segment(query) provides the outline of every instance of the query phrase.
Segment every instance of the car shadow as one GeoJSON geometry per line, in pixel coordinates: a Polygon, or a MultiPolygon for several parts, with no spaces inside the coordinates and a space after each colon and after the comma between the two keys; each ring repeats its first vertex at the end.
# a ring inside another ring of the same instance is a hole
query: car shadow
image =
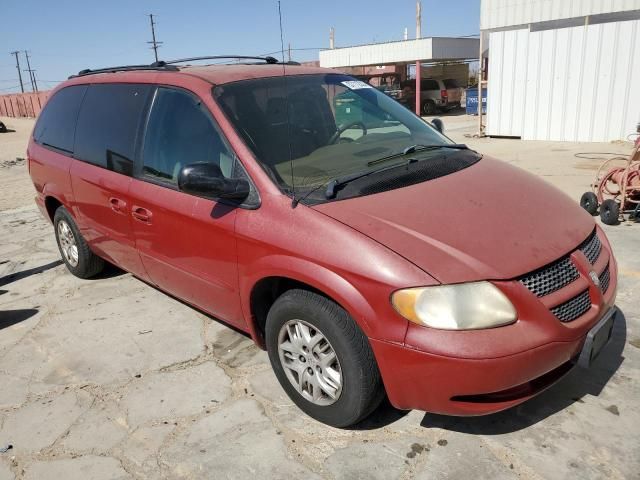
{"type": "Polygon", "coordinates": [[[123,275],[127,272],[112,264],[105,260],[105,264],[103,270],[95,276],[91,277],[86,280],[103,280],[112,278],[117,277],[123,275]]]}
{"type": "Polygon", "coordinates": [[[57,267],[63,263],[61,260],[57,260],[38,267],[34,267],[29,269],[18,272],[16,272],[0,277],[0,286],[4,286],[8,284],[22,279],[32,275],[39,274],[50,269],[57,267]]]}
{"type": "Polygon", "coordinates": [[[360,431],[375,430],[389,425],[399,420],[411,412],[408,410],[400,410],[394,407],[389,401],[386,395],[377,408],[368,416],[363,420],[356,424],[350,426],[345,429],[356,431],[360,431]]]}
{"type": "Polygon", "coordinates": [[[497,435],[519,431],[535,424],[576,403],[584,403],[583,397],[587,395],[599,396],[605,386],[624,361],[623,352],[626,342],[626,319],[623,312],[619,310],[617,316],[611,340],[589,369],[575,367],[557,383],[539,395],[516,407],[490,415],[474,417],[456,417],[426,413],[420,424],[426,428],[435,427],[457,432],[486,435],[497,435]]]}
{"type": "Polygon", "coordinates": [[[3,310],[0,310],[0,330],[4,329],[28,319],[38,313],[38,308],[33,308],[31,309],[3,310]]]}

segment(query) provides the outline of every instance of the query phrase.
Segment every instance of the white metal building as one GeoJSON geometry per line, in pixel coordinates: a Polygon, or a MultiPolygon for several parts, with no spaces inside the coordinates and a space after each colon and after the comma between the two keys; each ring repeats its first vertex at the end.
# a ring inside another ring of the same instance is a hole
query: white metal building
{"type": "Polygon", "coordinates": [[[416,39],[364,45],[321,50],[319,54],[320,66],[332,68],[371,65],[378,65],[408,63],[412,63],[418,60],[426,62],[467,59],[476,58],[478,54],[479,40],[475,38],[429,37],[416,39]]]}
{"type": "Polygon", "coordinates": [[[486,134],[494,136],[513,136],[531,140],[592,141],[622,140],[635,131],[640,118],[640,0],[481,0],[481,29],[488,47],[488,81],[486,134]]]}

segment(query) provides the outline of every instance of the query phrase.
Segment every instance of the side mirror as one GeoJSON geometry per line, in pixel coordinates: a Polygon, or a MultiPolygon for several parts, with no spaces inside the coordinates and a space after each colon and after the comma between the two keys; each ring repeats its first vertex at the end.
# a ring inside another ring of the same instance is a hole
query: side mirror
{"type": "Polygon", "coordinates": [[[431,120],[431,125],[438,131],[443,134],[444,134],[444,130],[445,130],[443,121],[439,118],[435,118],[431,120]]]}
{"type": "Polygon", "coordinates": [[[213,199],[223,198],[226,199],[243,200],[250,194],[250,185],[248,181],[244,179],[228,179],[224,177],[219,166],[211,163],[194,163],[186,166],[181,169],[178,178],[178,186],[180,190],[188,193],[213,199]]]}

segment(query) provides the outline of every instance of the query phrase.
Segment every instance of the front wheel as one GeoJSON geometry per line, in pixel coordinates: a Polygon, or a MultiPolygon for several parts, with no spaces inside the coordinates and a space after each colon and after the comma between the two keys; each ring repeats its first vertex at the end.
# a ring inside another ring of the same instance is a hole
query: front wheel
{"type": "Polygon", "coordinates": [[[271,364],[282,387],[299,408],[313,418],[335,427],[345,427],[361,421],[377,407],[385,395],[378,368],[367,338],[344,309],[325,297],[309,291],[294,289],[286,292],[278,298],[268,313],[266,327],[266,342],[271,364]]]}
{"type": "Polygon", "coordinates": [[[65,207],[59,207],[54,214],[54,225],[57,243],[63,260],[71,273],[77,277],[85,279],[94,276],[104,269],[104,260],[93,253],[84,239],[81,235],[77,226],[74,220],[65,207]]]}

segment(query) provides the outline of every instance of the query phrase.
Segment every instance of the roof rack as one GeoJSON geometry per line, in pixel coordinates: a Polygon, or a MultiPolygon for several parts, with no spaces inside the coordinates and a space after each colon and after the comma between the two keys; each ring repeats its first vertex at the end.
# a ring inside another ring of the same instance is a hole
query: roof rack
{"type": "MultiPolygon", "coordinates": [[[[178,71],[179,69],[175,64],[198,61],[207,60],[236,59],[241,60],[259,60],[269,64],[279,64],[276,58],[269,56],[264,57],[256,56],[224,55],[219,56],[209,56],[193,57],[167,61],[157,61],[147,65],[132,65],[109,67],[97,69],[87,69],[81,70],[78,74],[69,76],[69,79],[77,77],[102,73],[112,73],[120,71],[140,71],[144,70],[167,71],[178,71]]],[[[290,61],[284,65],[300,65],[298,62],[290,61]]]]}
{"type": "Polygon", "coordinates": [[[276,58],[269,56],[264,57],[258,56],[225,55],[219,55],[215,56],[207,56],[193,57],[174,60],[166,61],[160,61],[152,63],[151,65],[159,67],[163,66],[196,61],[209,60],[234,59],[243,60],[260,60],[265,62],[268,64],[276,64],[279,62],[276,58]]]}
{"type": "Polygon", "coordinates": [[[95,74],[104,73],[111,73],[121,71],[134,71],[147,70],[170,71],[176,71],[179,69],[177,67],[170,65],[155,65],[134,65],[120,66],[108,67],[97,69],[85,69],[78,72],[78,74],[69,76],[69,79],[77,77],[95,74]]]}

